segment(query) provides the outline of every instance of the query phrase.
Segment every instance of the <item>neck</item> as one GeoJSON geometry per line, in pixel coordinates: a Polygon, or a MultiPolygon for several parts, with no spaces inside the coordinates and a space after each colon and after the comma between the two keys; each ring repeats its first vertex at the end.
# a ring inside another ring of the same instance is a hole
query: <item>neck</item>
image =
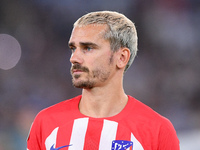
{"type": "Polygon", "coordinates": [[[117,83],[115,82],[111,84],[103,87],[95,87],[91,89],[83,89],[82,94],[82,98],[79,104],[79,109],[82,114],[86,115],[91,117],[98,118],[110,117],[115,115],[122,111],[126,104],[127,104],[128,98],[126,94],[125,94],[122,86],[121,84],[123,83],[117,83]]]}

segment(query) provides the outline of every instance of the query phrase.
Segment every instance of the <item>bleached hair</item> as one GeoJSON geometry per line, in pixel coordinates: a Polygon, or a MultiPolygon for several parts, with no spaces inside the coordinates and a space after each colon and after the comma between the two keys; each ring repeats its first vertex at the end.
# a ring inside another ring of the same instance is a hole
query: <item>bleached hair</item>
{"type": "Polygon", "coordinates": [[[134,23],[130,20],[124,15],[120,13],[112,11],[98,11],[96,12],[92,12],[85,15],[81,17],[74,23],[74,27],[78,27],[85,26],[92,24],[97,25],[102,25],[106,24],[108,27],[104,33],[104,39],[109,40],[111,48],[111,50],[115,52],[121,48],[127,47],[130,51],[131,55],[130,54],[130,58],[126,66],[125,71],[130,67],[137,53],[137,47],[138,43],[137,32],[134,23]]]}

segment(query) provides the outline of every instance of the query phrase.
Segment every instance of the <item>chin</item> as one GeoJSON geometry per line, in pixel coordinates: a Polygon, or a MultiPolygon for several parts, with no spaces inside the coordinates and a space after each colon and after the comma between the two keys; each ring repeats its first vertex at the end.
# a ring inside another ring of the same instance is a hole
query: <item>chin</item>
{"type": "Polygon", "coordinates": [[[94,86],[94,82],[84,81],[80,81],[76,82],[78,81],[73,81],[73,86],[77,88],[90,89],[92,89],[94,86]]]}

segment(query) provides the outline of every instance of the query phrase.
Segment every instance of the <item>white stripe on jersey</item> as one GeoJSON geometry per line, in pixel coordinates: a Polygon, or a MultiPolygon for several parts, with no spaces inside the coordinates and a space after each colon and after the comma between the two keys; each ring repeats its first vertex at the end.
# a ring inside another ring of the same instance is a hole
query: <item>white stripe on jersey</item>
{"type": "MultiPolygon", "coordinates": [[[[70,142],[71,147],[70,145],[68,148],[68,150],[83,150],[84,148],[86,132],[88,127],[89,119],[90,118],[78,118],[80,119],[75,119],[73,125],[70,142]]],[[[104,119],[103,123],[103,127],[101,132],[99,146],[99,150],[111,150],[112,146],[112,141],[116,139],[116,136],[118,128],[118,123],[114,121],[111,121],[104,119]]],[[[47,138],[45,141],[45,144],[46,150],[50,150],[53,145],[54,145],[54,149],[56,147],[57,133],[59,129],[59,127],[56,127],[47,138]]],[[[133,143],[133,149],[131,149],[132,150],[144,150],[144,149],[141,144],[135,137],[131,132],[131,140],[133,143]]],[[[129,147],[127,150],[130,150],[130,149],[129,147]]]]}
{"type": "Polygon", "coordinates": [[[54,143],[54,149],[56,145],[56,142],[57,134],[59,127],[58,127],[56,128],[55,128],[47,138],[45,141],[45,144],[46,150],[50,150],[51,147],[54,143]]]}
{"type": "Polygon", "coordinates": [[[133,150],[144,150],[144,149],[141,144],[135,137],[131,132],[131,140],[133,143],[133,150]]]}
{"type": "Polygon", "coordinates": [[[74,121],[71,137],[70,144],[72,144],[72,146],[70,146],[68,150],[83,150],[84,146],[85,136],[88,124],[88,122],[89,118],[82,118],[78,119],[74,120],[74,121]]]}
{"type": "Polygon", "coordinates": [[[104,120],[103,124],[103,128],[101,134],[99,148],[99,150],[110,150],[112,145],[112,142],[116,137],[117,130],[118,124],[117,122],[106,120],[104,120]]]}

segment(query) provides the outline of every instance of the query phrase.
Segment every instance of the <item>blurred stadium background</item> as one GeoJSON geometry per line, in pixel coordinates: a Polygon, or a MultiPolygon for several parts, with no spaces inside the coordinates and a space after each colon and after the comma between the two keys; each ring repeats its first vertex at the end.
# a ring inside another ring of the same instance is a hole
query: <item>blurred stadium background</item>
{"type": "Polygon", "coordinates": [[[196,0],[112,0],[26,0],[0,0],[0,37],[3,35],[8,35],[15,38],[20,45],[21,51],[14,56],[16,47],[12,46],[7,46],[13,50],[9,53],[5,52],[5,47],[1,48],[4,42],[0,42],[0,73],[0,150],[19,150],[26,149],[26,139],[32,122],[36,114],[42,109],[58,102],[75,96],[81,94],[81,90],[74,88],[71,83],[70,66],[69,58],[71,53],[67,46],[72,27],[73,22],[85,13],[100,10],[113,10],[123,13],[131,19],[136,25],[138,31],[139,41],[139,49],[138,54],[132,66],[125,75],[124,84],[127,94],[131,95],[148,105],[164,116],[170,119],[176,130],[180,140],[181,150],[199,150],[200,146],[200,40],[200,2],[196,0]],[[12,62],[13,59],[20,61],[16,64],[5,67],[6,63],[12,62]]]}

